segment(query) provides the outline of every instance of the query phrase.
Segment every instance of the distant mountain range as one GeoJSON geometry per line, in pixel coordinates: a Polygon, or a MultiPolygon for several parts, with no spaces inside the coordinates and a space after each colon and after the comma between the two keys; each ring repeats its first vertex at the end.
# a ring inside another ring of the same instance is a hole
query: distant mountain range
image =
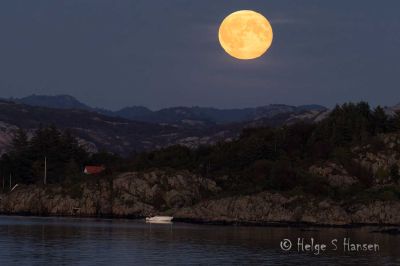
{"type": "Polygon", "coordinates": [[[293,123],[300,121],[314,122],[324,116],[327,112],[327,108],[317,105],[302,106],[298,107],[285,105],[270,105],[262,107],[238,109],[224,109],[193,107],[180,107],[168,108],[155,111],[140,106],[124,108],[118,111],[112,111],[91,107],[68,95],[49,96],[39,95],[33,95],[17,99],[0,100],[0,154],[6,151],[17,128],[22,128],[31,133],[41,125],[45,126],[52,124],[62,129],[70,129],[87,149],[93,152],[103,149],[124,155],[137,151],[151,150],[171,145],[178,144],[193,147],[200,145],[207,145],[237,137],[245,127],[275,126],[293,123]]]}
{"type": "MultiPolygon", "coordinates": [[[[214,144],[219,141],[225,141],[236,138],[244,128],[270,126],[278,126],[302,122],[312,123],[322,120],[329,114],[330,110],[320,105],[293,106],[276,104],[253,108],[235,109],[225,109],[194,107],[179,107],[167,108],[155,111],[140,106],[124,108],[118,111],[112,111],[91,107],[68,95],[50,96],[32,95],[24,98],[16,99],[0,100],[0,155],[6,151],[10,144],[16,129],[22,128],[31,133],[41,125],[45,126],[53,124],[59,128],[71,130],[87,150],[93,152],[103,149],[123,155],[146,150],[152,150],[163,147],[177,144],[191,147],[214,144]]],[[[386,113],[391,114],[400,109],[399,105],[391,108],[386,108],[386,113]]]]}
{"type": "Polygon", "coordinates": [[[82,103],[72,96],[68,95],[58,95],[54,96],[42,95],[36,95],[34,94],[29,96],[21,98],[12,98],[8,100],[32,106],[46,107],[50,108],[63,109],[74,109],[89,110],[93,109],[87,105],[82,103]]]}
{"type": "Polygon", "coordinates": [[[141,122],[127,120],[122,118],[106,116],[98,113],[85,110],[75,109],[59,109],[53,108],[32,106],[8,101],[0,101],[0,142],[5,146],[10,139],[14,129],[21,128],[31,132],[42,126],[54,125],[62,129],[70,129],[82,142],[89,150],[94,152],[100,149],[106,149],[115,153],[126,154],[130,152],[157,148],[157,145],[164,146],[174,141],[174,135],[169,138],[169,134],[176,133],[176,128],[141,122]]]}
{"type": "Polygon", "coordinates": [[[153,111],[143,106],[135,106],[123,108],[117,111],[112,111],[91,107],[79,101],[74,97],[67,95],[48,96],[46,95],[32,95],[27,97],[9,99],[12,101],[32,106],[53,108],[62,109],[76,109],[96,112],[104,115],[124,118],[129,120],[153,123],[170,124],[185,124],[194,126],[208,124],[224,124],[258,120],[259,119],[271,118],[278,114],[287,113],[300,113],[310,111],[316,111],[320,112],[328,110],[327,108],[319,105],[313,105],[293,106],[277,104],[253,108],[233,109],[222,109],[202,107],[175,107],[162,109],[157,111],[153,111]]]}

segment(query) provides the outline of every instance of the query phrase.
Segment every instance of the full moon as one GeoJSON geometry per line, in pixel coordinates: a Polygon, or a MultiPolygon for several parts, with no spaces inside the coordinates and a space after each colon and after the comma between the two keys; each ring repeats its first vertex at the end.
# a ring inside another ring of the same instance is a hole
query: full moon
{"type": "Polygon", "coordinates": [[[241,10],[228,15],[221,24],[219,30],[219,40],[222,47],[228,54],[238,59],[246,60],[253,59],[260,57],[268,50],[272,43],[273,37],[273,33],[272,28],[268,20],[262,14],[249,10],[241,10]]]}

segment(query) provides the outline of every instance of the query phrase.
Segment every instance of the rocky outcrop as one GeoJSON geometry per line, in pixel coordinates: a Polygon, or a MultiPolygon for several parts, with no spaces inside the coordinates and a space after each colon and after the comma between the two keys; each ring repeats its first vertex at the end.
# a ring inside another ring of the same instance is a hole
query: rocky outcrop
{"type": "Polygon", "coordinates": [[[322,166],[318,166],[314,165],[310,167],[309,172],[315,175],[325,178],[328,184],[333,187],[347,187],[354,184],[358,181],[357,177],[351,176],[343,167],[343,166],[336,164],[332,162],[327,162],[322,166]]]}
{"type": "Polygon", "coordinates": [[[193,205],[197,203],[208,195],[217,193],[219,190],[214,181],[183,171],[179,173],[171,174],[160,171],[145,173],[125,173],[114,179],[90,180],[77,185],[59,186],[32,186],[20,187],[9,193],[0,196],[0,212],[5,213],[43,215],[72,215],[97,216],[141,217],[169,210],[193,205]]]}
{"type": "Polygon", "coordinates": [[[388,201],[379,201],[367,204],[354,204],[346,205],[327,200],[321,201],[314,198],[305,198],[300,196],[286,197],[280,194],[264,192],[259,194],[250,196],[232,197],[215,200],[204,201],[194,206],[181,209],[175,212],[175,217],[187,220],[192,220],[206,222],[218,222],[256,224],[287,223],[303,223],[340,226],[354,224],[389,224],[400,225],[400,202],[388,201]]]}
{"type": "Polygon", "coordinates": [[[79,197],[75,197],[73,193],[69,194],[69,191],[65,191],[60,187],[45,187],[47,188],[30,186],[17,189],[10,193],[1,196],[0,209],[2,213],[19,214],[46,215],[71,215],[82,214],[86,216],[103,215],[109,214],[111,209],[110,202],[110,192],[103,184],[99,184],[97,188],[91,187],[86,185],[79,189],[79,197]]]}
{"type": "Polygon", "coordinates": [[[221,189],[212,180],[183,171],[178,173],[170,173],[163,171],[154,171],[146,173],[125,173],[113,179],[89,180],[76,185],[62,186],[31,186],[19,187],[12,192],[0,195],[0,212],[6,214],[61,215],[131,217],[141,217],[157,214],[169,214],[180,220],[213,223],[236,223],[255,224],[288,223],[303,223],[327,225],[371,224],[393,224],[400,225],[400,201],[388,200],[371,201],[366,203],[338,202],[328,199],[317,198],[307,195],[285,195],[280,193],[264,192],[252,195],[221,197],[219,193],[221,189]]]}
{"type": "MultiPolygon", "coordinates": [[[[363,171],[368,173],[374,186],[384,186],[399,183],[400,169],[400,134],[396,133],[392,133],[390,134],[380,134],[369,144],[362,146],[357,146],[351,149],[354,156],[351,160],[350,158],[348,165],[353,165],[363,169],[363,171]]],[[[359,182],[360,180],[357,176],[351,175],[340,163],[331,161],[324,161],[317,164],[313,165],[308,169],[311,174],[324,178],[331,187],[338,188],[347,188],[359,182]]]]}
{"type": "Polygon", "coordinates": [[[352,221],[353,223],[368,224],[391,224],[400,225],[400,201],[376,201],[365,205],[363,204],[359,204],[351,205],[348,209],[348,211],[351,215],[352,221]]]}
{"type": "Polygon", "coordinates": [[[365,146],[360,147],[356,147],[351,150],[359,156],[354,160],[365,168],[370,170],[374,174],[375,183],[380,184],[384,184],[389,183],[393,181],[393,174],[399,175],[400,173],[398,169],[400,164],[400,134],[396,133],[390,134],[382,134],[377,137],[377,142],[373,145],[370,144],[365,146]],[[393,173],[393,167],[397,165],[397,173],[393,173]]]}
{"type": "Polygon", "coordinates": [[[151,172],[149,173],[125,173],[113,181],[113,186],[114,200],[112,214],[118,216],[130,216],[135,215],[144,216],[150,214],[193,205],[209,195],[217,193],[220,189],[217,187],[215,182],[209,179],[194,175],[188,172],[183,172],[172,174],[165,172],[151,172]]]}

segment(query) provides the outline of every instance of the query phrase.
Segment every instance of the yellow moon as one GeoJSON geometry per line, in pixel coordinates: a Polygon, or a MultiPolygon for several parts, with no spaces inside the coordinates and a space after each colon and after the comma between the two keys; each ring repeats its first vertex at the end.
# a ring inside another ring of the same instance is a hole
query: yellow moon
{"type": "Polygon", "coordinates": [[[259,13],[249,10],[241,10],[228,15],[221,24],[219,30],[219,40],[222,47],[228,54],[236,58],[245,60],[258,58],[264,54],[271,46],[273,38],[273,33],[271,25],[265,17],[259,13]]]}

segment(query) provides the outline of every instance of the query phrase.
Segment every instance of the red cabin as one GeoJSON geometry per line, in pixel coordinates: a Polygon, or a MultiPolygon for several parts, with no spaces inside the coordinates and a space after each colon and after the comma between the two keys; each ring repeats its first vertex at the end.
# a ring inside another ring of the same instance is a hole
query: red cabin
{"type": "Polygon", "coordinates": [[[103,166],[85,166],[84,170],[84,174],[90,175],[94,175],[99,174],[105,171],[105,167],[103,166]]]}

